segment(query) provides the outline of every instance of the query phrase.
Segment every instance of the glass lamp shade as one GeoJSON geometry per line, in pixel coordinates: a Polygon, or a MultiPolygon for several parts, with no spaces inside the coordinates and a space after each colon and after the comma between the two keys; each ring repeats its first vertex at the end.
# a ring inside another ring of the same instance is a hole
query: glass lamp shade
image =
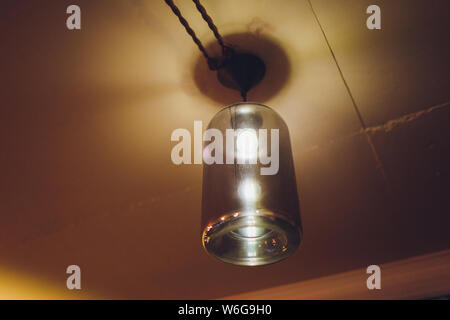
{"type": "Polygon", "coordinates": [[[202,217],[202,242],[205,249],[210,255],[222,261],[238,265],[251,266],[271,264],[290,256],[300,244],[302,233],[297,188],[289,135],[287,126],[280,116],[272,109],[264,105],[253,103],[239,103],[227,107],[218,112],[207,127],[223,138],[222,142],[208,136],[205,131],[203,155],[204,161],[203,174],[202,217]],[[215,142],[224,146],[213,151],[208,141],[215,142]],[[212,164],[211,158],[220,159],[212,164]]]}

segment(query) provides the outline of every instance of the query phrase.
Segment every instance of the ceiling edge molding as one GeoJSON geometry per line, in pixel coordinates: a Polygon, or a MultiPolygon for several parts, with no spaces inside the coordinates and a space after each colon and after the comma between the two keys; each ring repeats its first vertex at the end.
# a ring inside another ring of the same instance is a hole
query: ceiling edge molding
{"type": "Polygon", "coordinates": [[[314,279],[231,296],[222,299],[292,300],[332,299],[417,299],[435,297],[450,294],[450,249],[429,254],[396,261],[380,265],[381,271],[381,289],[368,290],[366,282],[370,274],[366,274],[366,269],[359,269],[314,279]]]}

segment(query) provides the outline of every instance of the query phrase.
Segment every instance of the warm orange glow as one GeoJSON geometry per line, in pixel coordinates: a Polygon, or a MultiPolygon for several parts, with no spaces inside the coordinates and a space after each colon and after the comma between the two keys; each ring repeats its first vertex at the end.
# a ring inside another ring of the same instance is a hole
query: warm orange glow
{"type": "Polygon", "coordinates": [[[26,274],[0,267],[0,300],[13,300],[17,299],[24,300],[55,300],[78,299],[90,299],[87,295],[79,291],[71,291],[66,288],[65,282],[58,284],[54,283],[26,274]]]}

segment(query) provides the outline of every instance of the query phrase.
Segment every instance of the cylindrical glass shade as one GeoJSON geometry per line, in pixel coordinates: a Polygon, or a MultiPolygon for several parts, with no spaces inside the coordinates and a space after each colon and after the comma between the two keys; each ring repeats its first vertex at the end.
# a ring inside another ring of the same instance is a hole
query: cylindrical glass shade
{"type": "Polygon", "coordinates": [[[202,243],[207,252],[218,259],[233,264],[250,266],[270,264],[286,258],[294,252],[300,243],[302,234],[295,174],[288,129],[281,117],[272,109],[264,105],[252,103],[239,103],[227,107],[218,112],[211,121],[204,135],[205,145],[203,151],[204,164],[203,171],[202,227],[202,243]]]}

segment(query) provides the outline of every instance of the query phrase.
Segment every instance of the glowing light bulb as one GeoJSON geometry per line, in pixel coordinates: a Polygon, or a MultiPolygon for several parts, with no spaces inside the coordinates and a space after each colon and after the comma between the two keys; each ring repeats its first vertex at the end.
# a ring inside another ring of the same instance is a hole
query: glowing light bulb
{"type": "Polygon", "coordinates": [[[258,139],[257,134],[255,129],[242,129],[238,134],[236,141],[237,159],[242,160],[256,160],[258,155],[258,139]]]}

